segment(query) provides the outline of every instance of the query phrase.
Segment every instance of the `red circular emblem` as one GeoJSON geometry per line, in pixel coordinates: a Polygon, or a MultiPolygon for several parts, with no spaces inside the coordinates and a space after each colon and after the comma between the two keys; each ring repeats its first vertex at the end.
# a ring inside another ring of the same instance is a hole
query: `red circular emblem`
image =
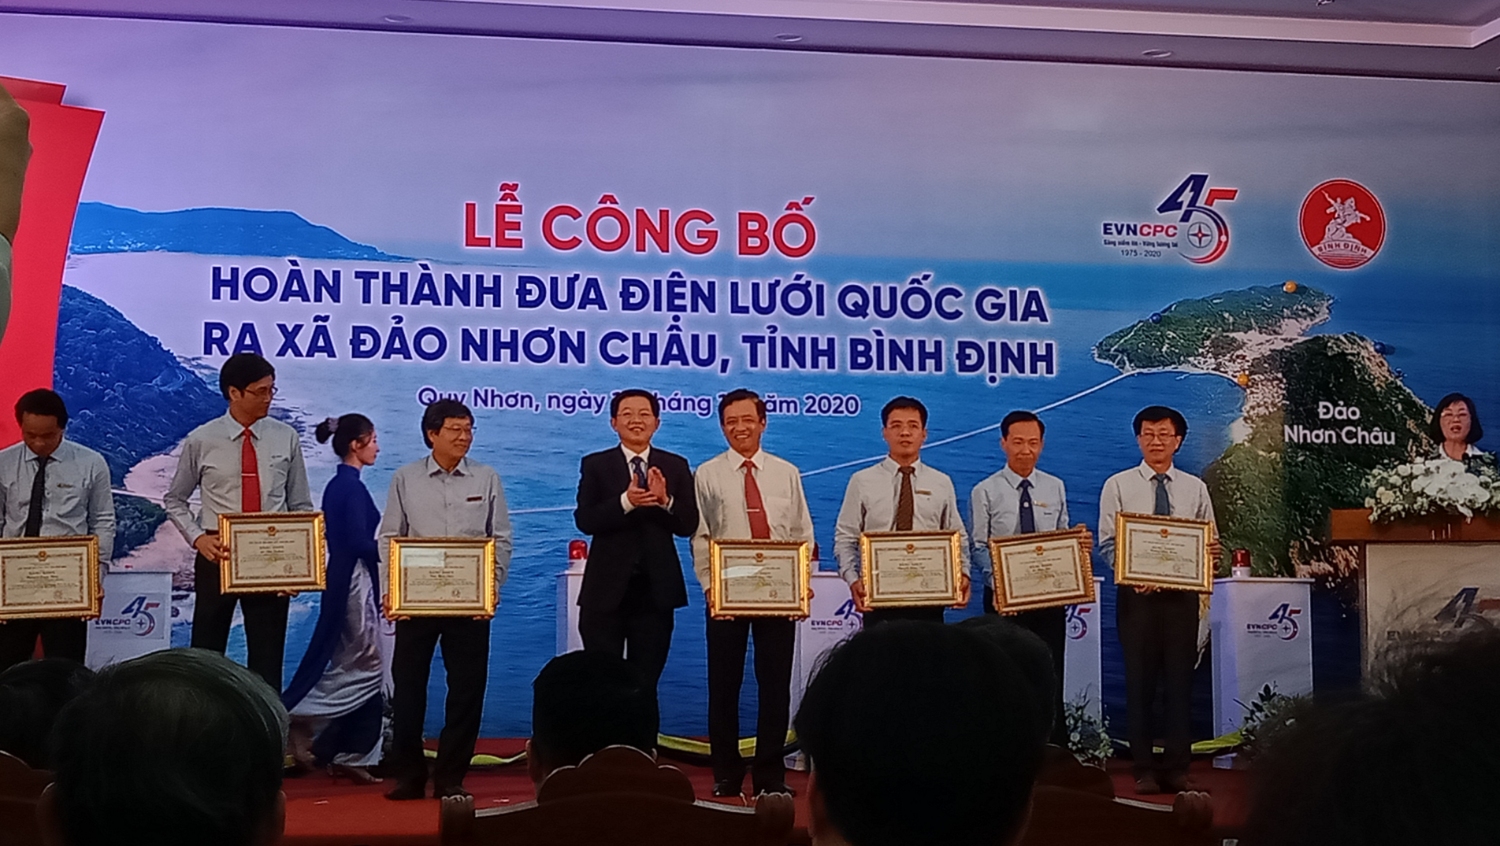
{"type": "Polygon", "coordinates": [[[1299,215],[1300,232],[1308,249],[1320,262],[1337,269],[1352,269],[1364,265],[1380,251],[1386,232],[1386,220],[1382,207],[1374,194],[1357,182],[1343,179],[1325,181],[1313,189],[1304,200],[1299,215]]]}

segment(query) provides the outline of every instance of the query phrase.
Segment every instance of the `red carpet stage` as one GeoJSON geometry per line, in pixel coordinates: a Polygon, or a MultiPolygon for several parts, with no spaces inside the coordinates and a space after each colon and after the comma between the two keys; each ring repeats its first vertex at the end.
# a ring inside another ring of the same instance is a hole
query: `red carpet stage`
{"type": "MultiPolygon", "coordinates": [[[[432,800],[413,802],[392,802],[382,797],[390,782],[372,786],[356,786],[318,773],[285,780],[285,790],[288,800],[285,846],[421,846],[438,843],[438,801],[432,800]]],[[[1246,791],[1245,772],[1213,769],[1205,760],[1193,763],[1192,774],[1195,789],[1210,792],[1214,802],[1214,829],[1231,834],[1244,822],[1246,791]]],[[[465,785],[474,795],[477,810],[533,800],[534,792],[524,762],[510,765],[472,770],[465,785]]],[[[804,773],[788,772],[788,783],[799,792],[796,798],[797,818],[793,842],[806,842],[807,805],[805,788],[807,779],[804,773]]],[[[690,777],[700,798],[710,799],[713,782],[709,768],[670,761],[690,777]]],[[[1134,799],[1128,761],[1115,761],[1109,768],[1118,796],[1134,799]]],[[[482,740],[478,752],[503,756],[515,755],[525,744],[520,740],[482,740]]],[[[1171,796],[1144,797],[1170,806],[1171,796]]]]}

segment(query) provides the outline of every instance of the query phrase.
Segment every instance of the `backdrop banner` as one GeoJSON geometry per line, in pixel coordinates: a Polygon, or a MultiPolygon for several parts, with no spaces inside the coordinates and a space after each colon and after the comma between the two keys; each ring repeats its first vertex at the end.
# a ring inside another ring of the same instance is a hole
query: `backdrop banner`
{"type": "MultiPolygon", "coordinates": [[[[832,566],[833,526],[849,475],[884,455],[879,408],[895,395],[919,396],[931,411],[924,461],[952,476],[966,517],[970,489],[1003,465],[997,422],[1011,409],[1036,409],[1047,424],[1041,467],[1066,482],[1068,520],[1096,526],[1103,480],[1141,461],[1130,420],[1146,404],[1178,407],[1191,425],[1177,464],[1208,480],[1226,549],[1250,549],[1256,574],[1314,577],[1316,682],[1330,686],[1358,679],[1358,624],[1347,619],[1352,556],[1326,544],[1328,508],[1363,505],[1368,469],[1430,452],[1429,403],[1455,389],[1472,395],[1482,418],[1500,412],[1500,365],[1490,343],[1500,325],[1500,105],[1490,84],[554,41],[0,14],[0,74],[68,86],[59,108],[104,115],[73,225],[54,326],[27,323],[38,340],[0,346],[0,395],[12,396],[47,379],[11,362],[43,354],[74,416],[68,436],[105,453],[120,491],[119,567],[172,570],[180,645],[192,612],[191,555],[157,504],[187,431],[225,411],[214,374],[232,352],[259,351],[277,366],[277,414],[301,428],[315,493],[333,476],[335,455],[310,439],[312,421],[355,410],[374,419],[384,452],[362,477],[381,506],[394,468],[423,456],[421,408],[440,396],[464,400],[477,416],[473,457],[500,471],[515,521],[516,555],[495,622],[484,734],[526,736],[532,678],[558,645],[558,571],[571,539],[579,457],[615,443],[607,409],[612,391],[641,386],[660,395],[664,419],[655,443],[699,463],[726,449],[715,415],[718,396],[741,385],[762,392],[770,412],[765,447],[801,468],[825,568],[832,566]]],[[[690,589],[660,688],[664,732],[706,733],[702,592],[690,589]]],[[[1081,622],[1101,646],[1102,700],[1122,731],[1123,683],[1111,580],[1081,622]]],[[[286,666],[296,667],[316,615],[316,594],[293,600],[286,666]]],[[[1198,670],[1195,735],[1213,731],[1208,659],[1198,670]]],[[[38,137],[39,163],[61,141],[38,137]]],[[[33,281],[19,248],[17,285],[33,281]]]]}

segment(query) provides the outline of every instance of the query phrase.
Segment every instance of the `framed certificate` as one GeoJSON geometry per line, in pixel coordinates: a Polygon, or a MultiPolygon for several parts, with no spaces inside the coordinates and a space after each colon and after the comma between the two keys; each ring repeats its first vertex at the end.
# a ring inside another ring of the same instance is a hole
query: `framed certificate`
{"type": "Polygon", "coordinates": [[[93,619],[100,615],[102,599],[99,566],[97,536],[82,536],[12,538],[0,540],[0,620],[39,618],[93,619]]]}
{"type": "Polygon", "coordinates": [[[765,616],[788,617],[804,617],[809,614],[810,602],[808,595],[811,546],[810,542],[757,540],[714,540],[710,540],[710,579],[708,596],[710,615],[718,617],[765,616]]]}
{"type": "Polygon", "coordinates": [[[326,581],[324,516],[321,512],[256,512],[219,515],[219,540],[226,550],[226,557],[220,563],[220,588],[223,593],[290,592],[324,589],[326,581]]]}
{"type": "Polygon", "coordinates": [[[948,605],[956,604],[961,598],[961,543],[958,531],[934,532],[867,532],[861,534],[861,577],[865,586],[867,604],[873,608],[948,605]]]}
{"type": "Polygon", "coordinates": [[[1116,516],[1115,561],[1115,584],[1193,591],[1211,593],[1214,564],[1209,558],[1208,547],[1213,538],[1213,525],[1205,521],[1120,512],[1116,516]]]}
{"type": "Polygon", "coordinates": [[[494,538],[393,538],[390,543],[389,560],[390,583],[387,616],[391,619],[430,616],[493,617],[498,600],[494,568],[495,545],[494,538]]]}
{"type": "Polygon", "coordinates": [[[992,538],[989,543],[995,583],[994,599],[996,610],[1001,613],[1012,613],[1050,607],[1089,603],[1096,599],[1090,556],[1080,543],[1087,533],[1082,527],[1075,529],[992,538]]]}

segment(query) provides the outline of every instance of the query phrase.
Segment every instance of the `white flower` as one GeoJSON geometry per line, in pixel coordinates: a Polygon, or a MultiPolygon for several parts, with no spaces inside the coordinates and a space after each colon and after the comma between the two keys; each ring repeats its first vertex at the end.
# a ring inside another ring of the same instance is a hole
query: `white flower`
{"type": "Polygon", "coordinates": [[[1389,504],[1395,501],[1396,498],[1393,492],[1384,488],[1382,488],[1377,491],[1377,496],[1380,502],[1384,504],[1389,504]]]}

